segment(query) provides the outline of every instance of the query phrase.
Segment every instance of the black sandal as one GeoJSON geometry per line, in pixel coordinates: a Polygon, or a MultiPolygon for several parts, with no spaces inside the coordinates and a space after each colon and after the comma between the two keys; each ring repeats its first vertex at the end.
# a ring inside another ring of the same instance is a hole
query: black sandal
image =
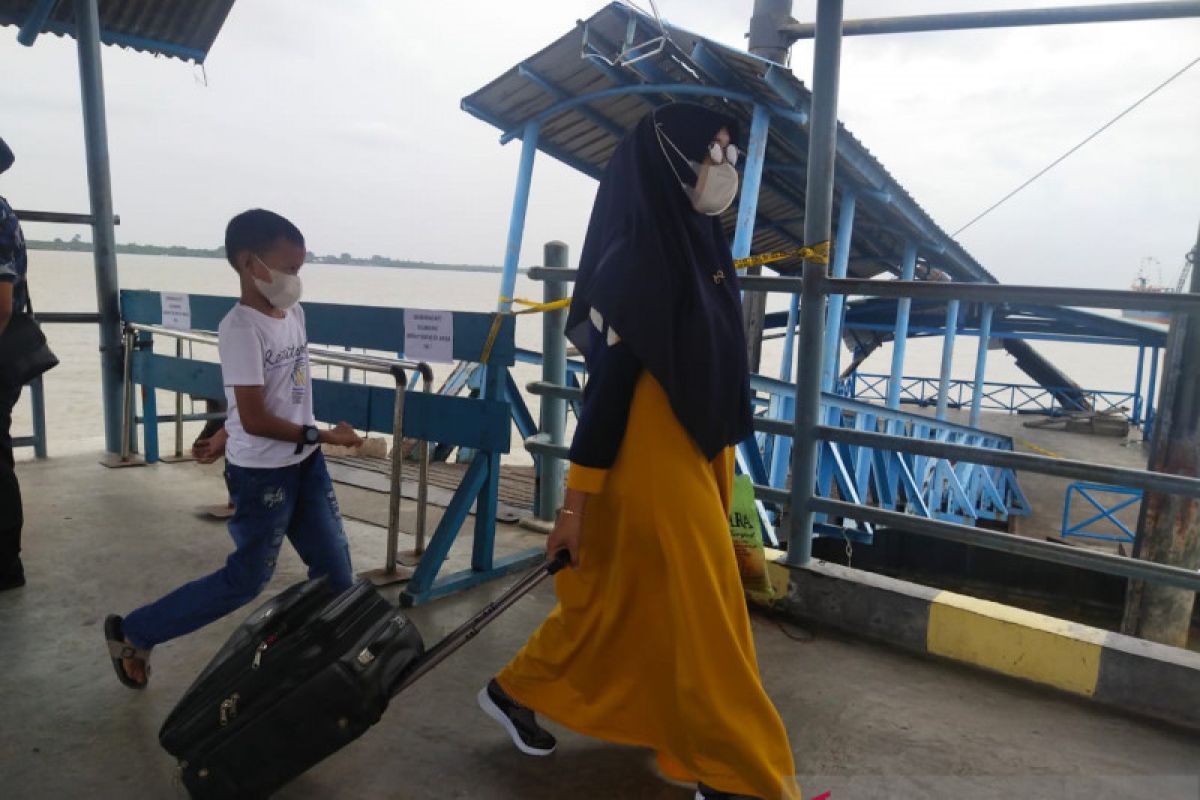
{"type": "Polygon", "coordinates": [[[104,632],[112,663],[119,679],[122,684],[133,689],[143,689],[147,686],[150,675],[150,668],[149,664],[150,650],[144,650],[136,648],[126,642],[122,629],[123,618],[114,614],[107,617],[104,624],[104,632]],[[146,682],[138,682],[131,678],[124,668],[122,659],[141,659],[145,664],[146,682]]]}

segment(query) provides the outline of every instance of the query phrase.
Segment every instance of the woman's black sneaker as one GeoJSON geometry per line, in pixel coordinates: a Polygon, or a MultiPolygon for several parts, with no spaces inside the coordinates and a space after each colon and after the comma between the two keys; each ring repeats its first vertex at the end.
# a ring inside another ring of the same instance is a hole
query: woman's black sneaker
{"type": "Polygon", "coordinates": [[[547,756],[553,753],[556,747],[556,740],[554,736],[539,725],[532,710],[518,703],[506,694],[494,678],[478,694],[478,703],[482,710],[505,728],[517,748],[523,753],[534,756],[547,756]]]}

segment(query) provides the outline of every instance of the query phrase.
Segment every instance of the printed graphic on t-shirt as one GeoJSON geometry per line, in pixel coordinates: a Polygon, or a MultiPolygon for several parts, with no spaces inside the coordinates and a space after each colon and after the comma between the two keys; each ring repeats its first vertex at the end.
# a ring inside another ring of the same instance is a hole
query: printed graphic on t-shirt
{"type": "Polygon", "coordinates": [[[307,353],[306,344],[288,346],[278,351],[269,349],[264,353],[264,365],[267,375],[275,374],[277,370],[287,369],[290,374],[290,398],[293,405],[301,405],[308,391],[307,368],[307,353]]]}
{"type": "Polygon", "coordinates": [[[303,366],[296,366],[292,372],[292,377],[291,398],[294,405],[302,404],[307,388],[307,379],[305,370],[303,366]]]}

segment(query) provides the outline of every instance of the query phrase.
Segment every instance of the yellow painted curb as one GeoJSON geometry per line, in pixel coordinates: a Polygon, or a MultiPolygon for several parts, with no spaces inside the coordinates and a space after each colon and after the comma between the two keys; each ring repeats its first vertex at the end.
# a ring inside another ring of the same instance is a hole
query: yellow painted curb
{"type": "Polygon", "coordinates": [[[940,592],[930,606],[927,639],[928,653],[983,667],[998,672],[1089,697],[1094,694],[1098,678],[1104,637],[1103,632],[1082,625],[989,601],[969,597],[950,592],[940,592]]]}

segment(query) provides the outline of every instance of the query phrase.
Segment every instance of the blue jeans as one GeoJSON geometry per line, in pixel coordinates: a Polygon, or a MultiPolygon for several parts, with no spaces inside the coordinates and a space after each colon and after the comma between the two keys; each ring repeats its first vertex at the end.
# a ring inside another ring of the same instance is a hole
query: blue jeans
{"type": "Polygon", "coordinates": [[[322,453],[318,450],[296,465],[272,469],[245,468],[226,463],[225,480],[236,511],[227,526],[236,546],[222,569],[184,585],[156,601],[132,612],[123,620],[123,633],[134,646],[147,649],[195,630],[239,608],[256,598],[272,577],[283,540],[286,535],[308,568],[309,577],[328,575],[331,586],[339,591],[350,586],[353,579],[348,545],[333,488],[322,453]]]}

